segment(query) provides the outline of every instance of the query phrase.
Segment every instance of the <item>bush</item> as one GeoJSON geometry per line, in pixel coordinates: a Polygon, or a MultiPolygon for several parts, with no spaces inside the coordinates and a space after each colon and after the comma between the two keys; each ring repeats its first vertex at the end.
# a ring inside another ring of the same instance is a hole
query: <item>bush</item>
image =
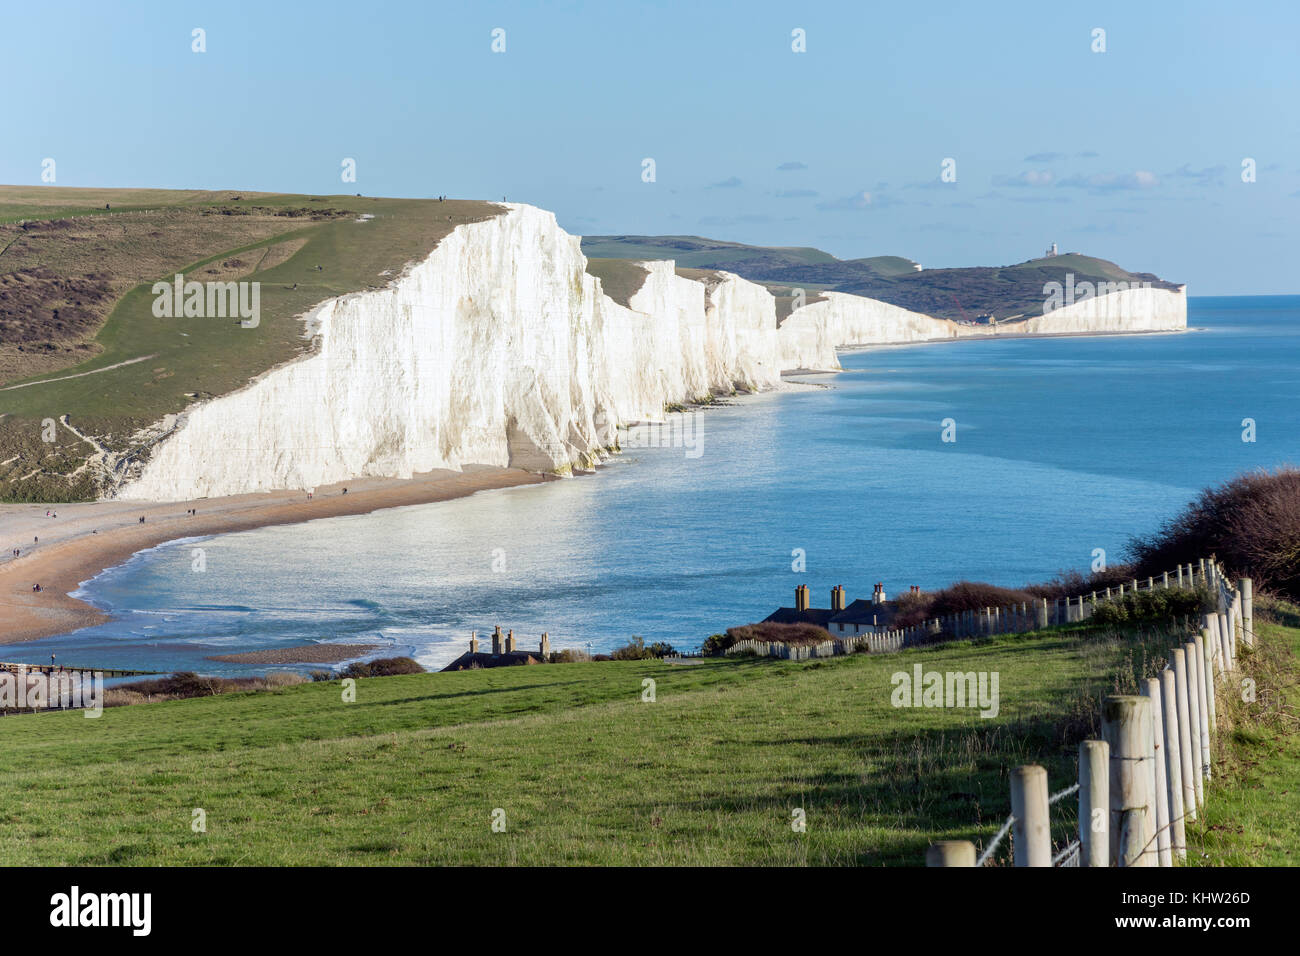
{"type": "Polygon", "coordinates": [[[919,625],[931,619],[971,610],[1000,607],[1023,603],[1034,604],[1035,596],[1027,591],[1000,587],[982,582],[961,581],[939,591],[902,594],[897,601],[898,610],[890,626],[902,628],[919,625]]]}
{"type": "Polygon", "coordinates": [[[726,634],[717,633],[710,636],[704,641],[701,647],[701,654],[704,656],[718,656],[724,654],[726,650],[734,644],[734,640],[726,634]]]}
{"type": "Polygon", "coordinates": [[[122,706],[152,701],[186,699],[229,693],[256,691],[270,691],[306,682],[307,679],[296,673],[277,671],[262,677],[254,676],[233,678],[205,677],[192,672],[179,672],[165,677],[136,681],[111,688],[105,691],[105,706],[122,706]]]}
{"type": "Polygon", "coordinates": [[[655,656],[646,645],[644,637],[634,637],[620,648],[616,648],[610,652],[610,661],[644,661],[655,656]]]}
{"type": "Polygon", "coordinates": [[[1050,601],[1087,594],[1093,591],[1103,591],[1108,587],[1115,588],[1122,584],[1129,584],[1137,575],[1133,565],[1129,564],[1117,564],[1102,570],[1085,575],[1075,570],[1058,573],[1054,578],[1042,583],[1026,585],[1023,590],[1037,598],[1045,598],[1050,601]]]}
{"type": "MultiPolygon", "coordinates": [[[[727,642],[723,650],[740,641],[750,640],[763,642],[782,643],[796,646],[818,644],[832,639],[830,633],[823,628],[807,623],[792,623],[761,622],[729,628],[726,633],[725,638],[727,642]]],[[[705,642],[706,649],[713,638],[705,642]]]]}
{"type": "Polygon", "coordinates": [[[1211,594],[1206,589],[1171,588],[1167,589],[1130,592],[1120,599],[1098,604],[1089,619],[1089,623],[1114,626],[1127,623],[1148,622],[1171,622],[1175,619],[1185,617],[1194,619],[1215,606],[1211,594]]]}
{"type": "Polygon", "coordinates": [[[1181,512],[1149,536],[1132,539],[1129,546],[1139,577],[1157,574],[1213,554],[1233,573],[1252,577],[1256,589],[1272,588],[1294,599],[1300,599],[1300,470],[1287,465],[1274,472],[1260,470],[1241,475],[1203,492],[1181,512]]]}
{"type": "Polygon", "coordinates": [[[347,678],[364,678],[424,673],[424,668],[411,658],[407,657],[393,657],[364,662],[359,662],[351,664],[342,671],[339,676],[347,678]]]}
{"type": "Polygon", "coordinates": [[[550,663],[562,663],[585,662],[591,660],[590,654],[582,650],[574,648],[566,648],[560,650],[551,652],[548,659],[550,663]]]}

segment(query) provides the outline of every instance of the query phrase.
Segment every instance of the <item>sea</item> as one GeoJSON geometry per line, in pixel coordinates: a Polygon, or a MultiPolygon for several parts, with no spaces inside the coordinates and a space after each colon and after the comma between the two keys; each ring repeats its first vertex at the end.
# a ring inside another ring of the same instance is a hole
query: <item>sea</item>
{"type": "Polygon", "coordinates": [[[843,373],[798,378],[809,387],[735,398],[626,433],[625,451],[593,474],[443,502],[163,544],[100,574],[75,593],[111,615],[110,622],[58,637],[5,647],[7,659],[107,667],[233,675],[268,671],[266,666],[212,662],[212,655],[315,642],[377,643],[376,656],[407,655],[436,670],[466,651],[472,632],[486,640],[495,626],[514,631],[520,649],[536,648],[543,631],[553,646],[604,652],[639,637],[689,651],[727,627],[760,620],[808,583],[814,606],[829,607],[831,587],[843,584],[850,602],[882,583],[887,595],[967,579],[1016,586],[1123,558],[1130,539],[1154,531],[1205,488],[1247,470],[1300,461],[1300,296],[1191,298],[1186,333],[977,340],[874,348],[842,354],[843,373]]]}

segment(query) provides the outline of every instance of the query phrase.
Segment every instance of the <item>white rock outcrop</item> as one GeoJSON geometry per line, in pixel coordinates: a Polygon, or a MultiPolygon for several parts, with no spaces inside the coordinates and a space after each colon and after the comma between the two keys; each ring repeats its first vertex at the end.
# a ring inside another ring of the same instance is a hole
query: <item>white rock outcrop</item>
{"type": "MultiPolygon", "coordinates": [[[[678,276],[669,261],[646,262],[647,278],[625,308],[603,293],[600,280],[587,273],[579,238],[561,231],[552,214],[526,205],[504,204],[502,216],[458,227],[385,289],[343,296],[320,304],[307,317],[315,348],[310,355],[269,371],[241,390],[192,407],[116,496],[136,499],[177,500],[287,488],[308,488],[361,476],[400,477],[473,463],[562,472],[596,463],[614,443],[618,422],[662,419],[665,405],[733,391],[771,388],[788,368],[837,369],[836,348],[950,338],[983,331],[864,298],[835,293],[794,312],[777,328],[775,300],[765,288],[725,272],[699,280],[678,276]]],[[[1029,332],[1145,331],[1186,327],[1183,294],[1139,289],[1077,303],[1024,324],[1029,332]]]]}

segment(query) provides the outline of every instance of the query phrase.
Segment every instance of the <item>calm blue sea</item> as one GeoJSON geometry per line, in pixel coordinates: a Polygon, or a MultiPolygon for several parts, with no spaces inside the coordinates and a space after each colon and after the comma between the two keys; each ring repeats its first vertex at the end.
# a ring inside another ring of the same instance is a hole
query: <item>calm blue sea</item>
{"type": "Polygon", "coordinates": [[[1193,298],[1187,334],[981,341],[874,349],[844,356],[845,373],[813,378],[830,388],[749,397],[698,414],[692,448],[636,447],[594,476],[474,496],[461,500],[227,535],[148,551],[86,584],[83,595],[115,616],[112,622],[55,639],[6,647],[6,658],[39,661],[53,652],[69,663],[230,674],[262,669],[206,662],[205,655],[312,641],[378,642],[436,668],[462,652],[471,630],[512,627],[526,648],[547,630],[554,644],[609,649],[636,635],[688,648],[727,626],[760,619],[808,582],[818,606],[827,606],[831,586],[843,583],[851,601],[882,580],[888,593],[970,577],[1012,586],[1088,565],[1096,548],[1119,560],[1130,535],[1149,531],[1202,488],[1248,468],[1300,461],[1300,297],[1193,298]],[[206,550],[206,572],[192,571],[191,549],[206,550]],[[942,442],[942,421],[956,422],[956,442],[942,442]],[[1257,441],[1241,440],[1246,417],[1256,421],[1257,441]],[[791,570],[801,550],[807,570],[791,570]]]}

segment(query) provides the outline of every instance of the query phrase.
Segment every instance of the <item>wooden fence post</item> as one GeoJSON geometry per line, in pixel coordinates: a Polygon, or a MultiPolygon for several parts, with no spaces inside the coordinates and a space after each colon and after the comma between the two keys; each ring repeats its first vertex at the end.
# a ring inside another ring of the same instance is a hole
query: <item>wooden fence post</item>
{"type": "Polygon", "coordinates": [[[975,846],[969,841],[952,840],[948,841],[937,841],[928,847],[926,853],[926,867],[974,867],[976,863],[975,846]]]}
{"type": "Polygon", "coordinates": [[[1179,727],[1176,679],[1172,666],[1168,666],[1161,673],[1161,705],[1165,734],[1165,757],[1167,789],[1167,803],[1171,827],[1171,843],[1172,855],[1181,861],[1186,857],[1182,770],[1181,732],[1179,727]]]}
{"type": "Polygon", "coordinates": [[[1243,577],[1240,582],[1242,601],[1242,638],[1246,647],[1253,647],[1254,643],[1253,620],[1253,580],[1248,577],[1243,577]]]}
{"type": "Polygon", "coordinates": [[[1196,821],[1199,802],[1199,733],[1194,726],[1190,675],[1185,647],[1179,646],[1172,651],[1175,672],[1179,730],[1180,757],[1182,769],[1183,799],[1186,819],[1196,821]]]}
{"type": "Polygon", "coordinates": [[[1220,673],[1230,669],[1231,651],[1231,636],[1234,630],[1236,597],[1230,602],[1226,612],[1218,615],[1221,653],[1216,648],[1216,673],[1220,673]]]}
{"type": "Polygon", "coordinates": [[[1211,779],[1211,716],[1213,712],[1213,689],[1210,679],[1209,663],[1207,659],[1205,641],[1198,633],[1193,642],[1198,674],[1198,685],[1197,690],[1200,700],[1199,714],[1200,718],[1202,771],[1205,781],[1211,779]]]}
{"type": "Polygon", "coordinates": [[[1152,773],[1150,782],[1154,798],[1151,802],[1154,808],[1156,841],[1159,867],[1169,867],[1173,865],[1168,796],[1164,728],[1160,678],[1148,678],[1143,682],[1142,695],[1150,699],[1152,734],[1152,773]]]}
{"type": "Polygon", "coordinates": [[[1189,719],[1189,731],[1191,739],[1191,750],[1196,796],[1195,805],[1199,809],[1204,803],[1201,735],[1202,717],[1195,643],[1185,642],[1182,647],[1186,665],[1187,690],[1189,719]]]}
{"type": "Polygon", "coordinates": [[[1147,812],[1150,799],[1147,742],[1150,736],[1150,702],[1144,697],[1133,695],[1105,697],[1102,708],[1102,735],[1110,746],[1110,840],[1112,855],[1119,866],[1151,866],[1158,857],[1151,843],[1154,834],[1147,831],[1147,812]]]}
{"type": "Polygon", "coordinates": [[[1086,740],[1080,743],[1079,764],[1079,799],[1078,822],[1080,843],[1080,864],[1086,867],[1108,867],[1110,859],[1109,824],[1109,745],[1103,740],[1086,740]]]}
{"type": "Polygon", "coordinates": [[[1012,831],[1014,839],[1014,866],[1019,867],[1051,867],[1051,855],[1047,771],[1039,765],[1026,765],[1015,768],[1011,773],[1011,808],[1015,820],[1012,831]]]}
{"type": "Polygon", "coordinates": [[[1219,671],[1216,661],[1216,643],[1210,640],[1208,635],[1200,635],[1197,639],[1202,645],[1201,651],[1205,664],[1205,675],[1204,679],[1208,713],[1207,728],[1217,734],[1217,707],[1215,683],[1215,678],[1219,671]]]}

